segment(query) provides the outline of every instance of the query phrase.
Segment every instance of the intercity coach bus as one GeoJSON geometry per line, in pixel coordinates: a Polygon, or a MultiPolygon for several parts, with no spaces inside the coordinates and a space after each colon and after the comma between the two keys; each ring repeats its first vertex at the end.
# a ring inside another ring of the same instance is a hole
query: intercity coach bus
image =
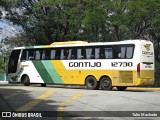
{"type": "Polygon", "coordinates": [[[36,46],[22,47],[18,47],[12,50],[8,63],[7,78],[9,82],[17,82],[22,83],[26,86],[29,86],[30,84],[37,83],[44,87],[48,84],[56,84],[81,85],[85,85],[89,89],[96,89],[111,90],[114,86],[119,90],[125,90],[129,86],[139,86],[150,85],[154,84],[154,50],[153,45],[151,41],[143,40],[125,40],[127,41],[111,42],[100,42],[90,43],[83,41],[57,42],[50,44],[52,45],[36,46]]]}

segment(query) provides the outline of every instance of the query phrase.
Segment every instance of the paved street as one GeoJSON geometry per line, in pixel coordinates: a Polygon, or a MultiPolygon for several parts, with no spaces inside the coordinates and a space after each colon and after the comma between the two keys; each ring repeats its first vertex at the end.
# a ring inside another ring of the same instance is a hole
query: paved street
{"type": "Polygon", "coordinates": [[[73,88],[65,87],[56,87],[51,85],[46,87],[40,87],[40,85],[32,85],[28,87],[20,85],[1,85],[0,88],[1,101],[0,105],[0,109],[3,113],[3,111],[25,112],[35,111],[36,112],[43,112],[47,111],[48,116],[44,116],[49,118],[50,120],[53,116],[56,119],[62,120],[65,116],[69,115],[73,115],[73,119],[78,119],[74,116],[80,117],[83,119],[92,119],[96,117],[99,117],[95,119],[137,119],[135,118],[142,119],[151,119],[155,120],[160,118],[160,88],[129,88],[125,91],[118,91],[114,88],[112,91],[94,90],[88,90],[84,88],[78,87],[71,87],[73,88]],[[146,117],[144,118],[144,114],[146,117]]]}

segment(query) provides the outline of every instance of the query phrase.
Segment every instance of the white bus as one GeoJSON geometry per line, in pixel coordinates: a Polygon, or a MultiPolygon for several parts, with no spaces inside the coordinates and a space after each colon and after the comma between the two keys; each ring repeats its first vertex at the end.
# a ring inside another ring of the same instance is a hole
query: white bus
{"type": "Polygon", "coordinates": [[[151,41],[141,40],[125,40],[127,41],[111,42],[103,42],[89,43],[81,41],[63,42],[57,42],[50,45],[22,47],[18,47],[12,50],[11,54],[9,59],[8,66],[7,78],[9,82],[18,82],[23,83],[26,87],[30,84],[36,83],[40,83],[42,86],[46,86],[46,84],[68,84],[85,85],[89,89],[97,89],[110,90],[114,87],[117,87],[118,90],[125,90],[129,86],[135,86],[154,85],[154,65],[155,67],[154,58],[154,49],[153,45],[151,41]]]}

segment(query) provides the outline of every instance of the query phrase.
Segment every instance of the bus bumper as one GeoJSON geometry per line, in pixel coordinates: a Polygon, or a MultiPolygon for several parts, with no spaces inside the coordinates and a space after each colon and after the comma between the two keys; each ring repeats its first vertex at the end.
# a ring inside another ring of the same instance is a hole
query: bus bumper
{"type": "Polygon", "coordinates": [[[19,82],[18,77],[17,75],[13,74],[12,75],[8,75],[7,79],[9,82],[10,83],[18,83],[19,82]]]}
{"type": "Polygon", "coordinates": [[[136,83],[135,86],[140,86],[149,85],[153,85],[154,83],[154,79],[148,78],[138,78],[136,83]]]}

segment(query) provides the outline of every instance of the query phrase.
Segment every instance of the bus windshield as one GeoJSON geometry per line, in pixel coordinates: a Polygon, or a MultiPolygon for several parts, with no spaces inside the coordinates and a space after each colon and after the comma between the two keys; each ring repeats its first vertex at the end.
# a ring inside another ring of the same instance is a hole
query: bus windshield
{"type": "Polygon", "coordinates": [[[16,73],[17,69],[18,62],[20,53],[20,50],[13,50],[11,53],[9,60],[8,67],[8,73],[16,73]]]}

